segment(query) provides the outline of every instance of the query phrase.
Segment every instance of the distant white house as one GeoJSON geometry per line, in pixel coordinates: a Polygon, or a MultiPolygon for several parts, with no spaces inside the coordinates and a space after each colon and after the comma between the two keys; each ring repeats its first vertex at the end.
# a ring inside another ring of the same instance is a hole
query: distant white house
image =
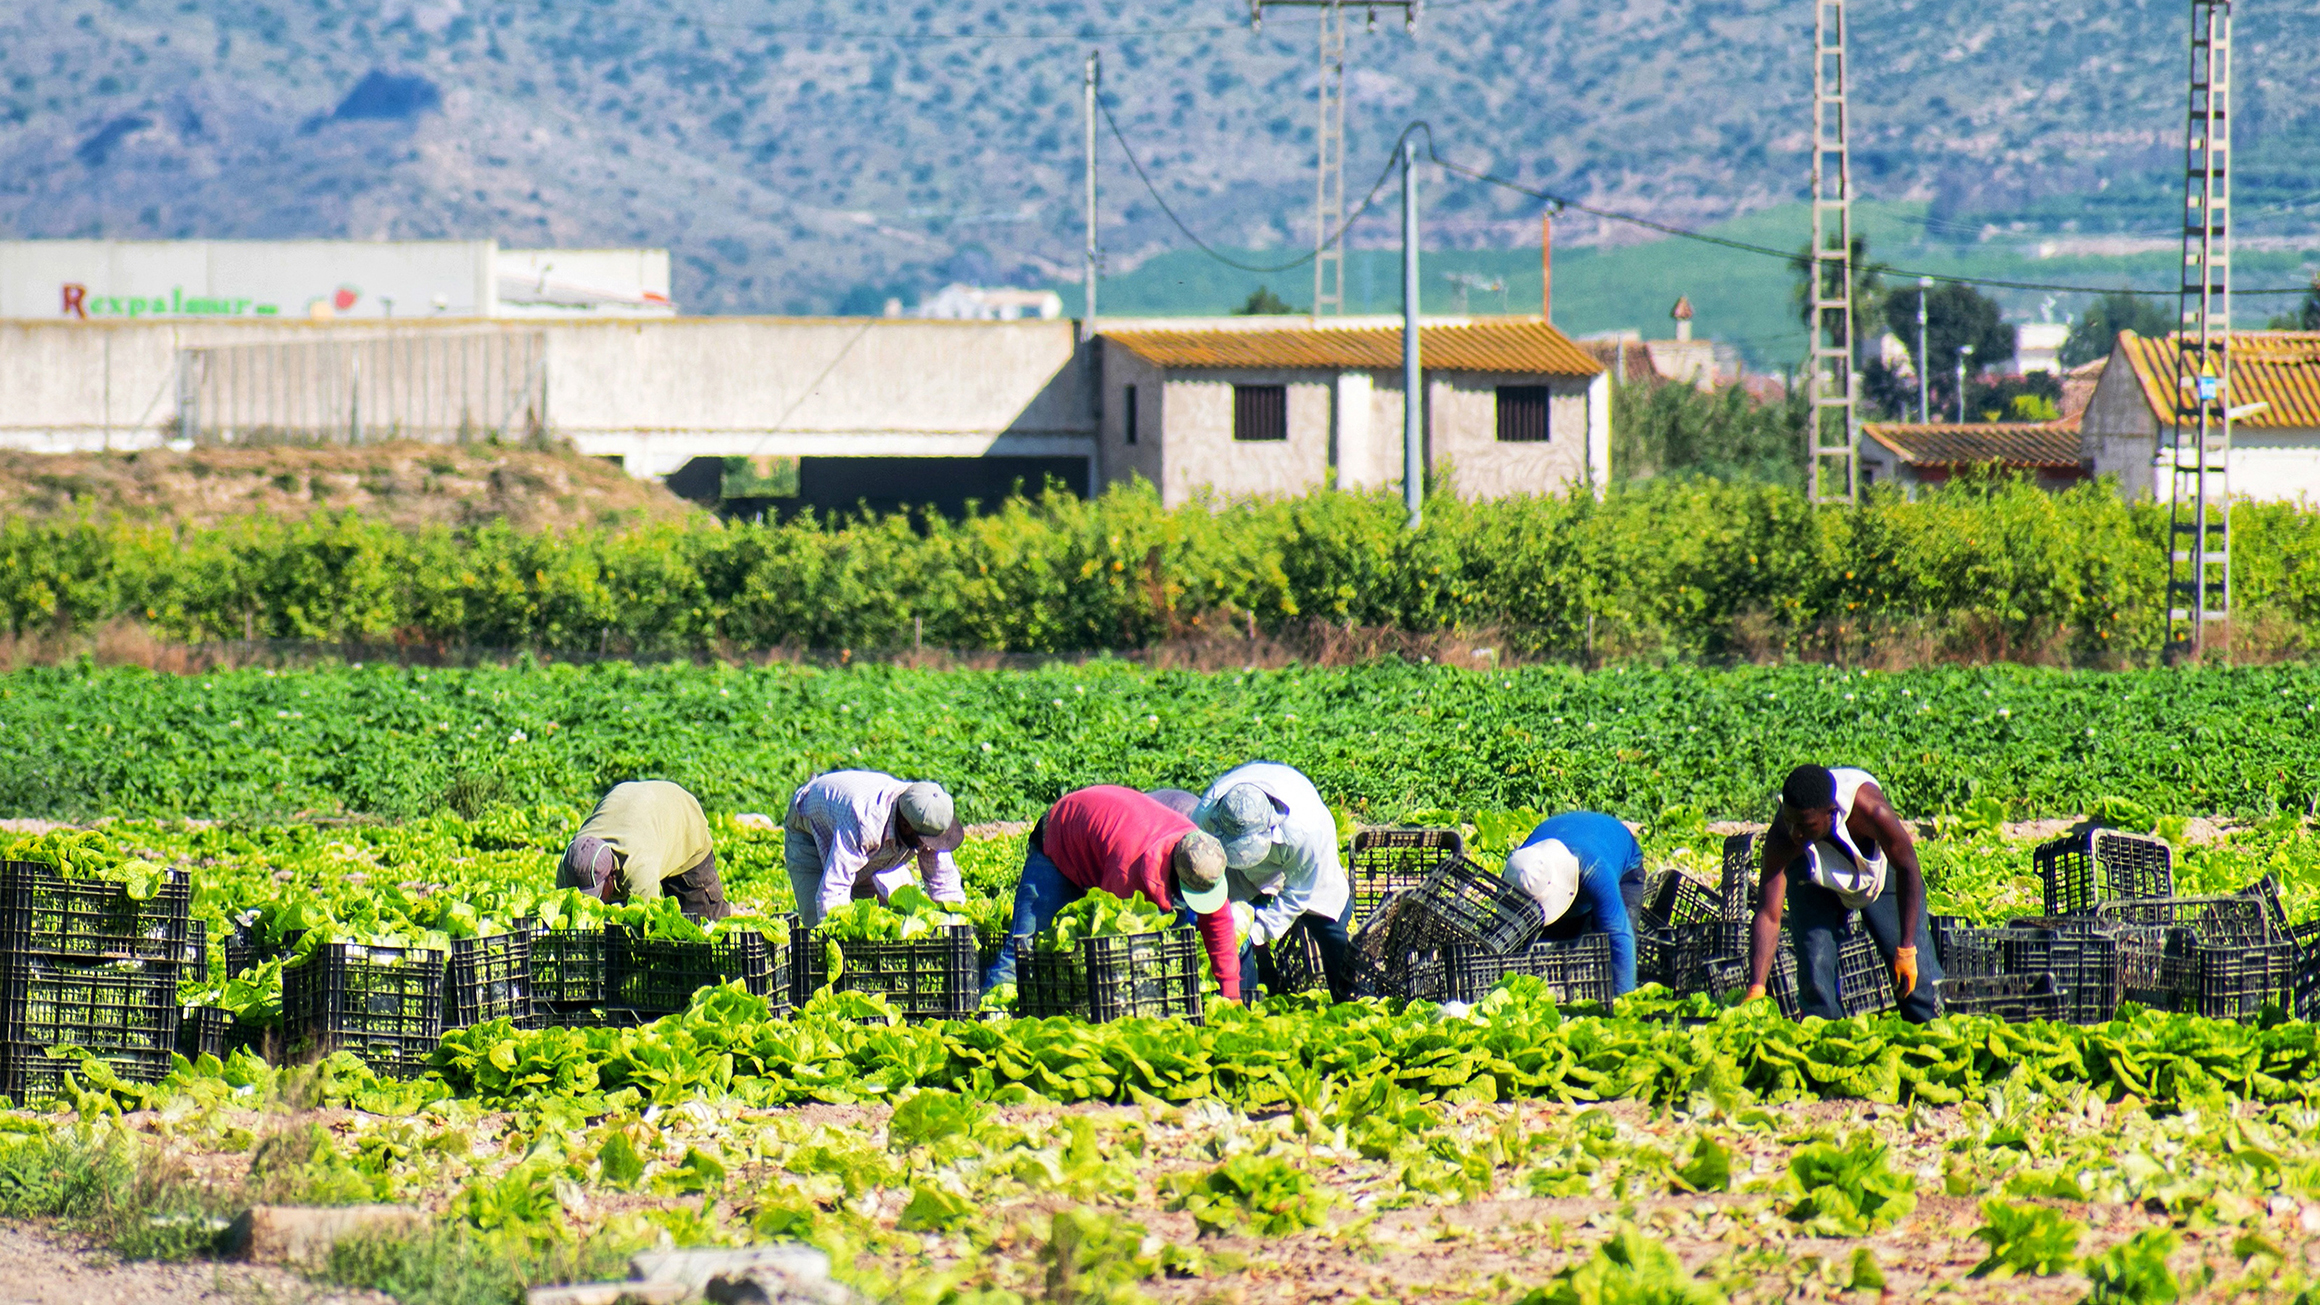
{"type": "Polygon", "coordinates": [[[2064,370],[2059,360],[2059,352],[2069,333],[2069,324],[2040,321],[2020,324],[2017,328],[2016,367],[2022,374],[2043,371],[2059,377],[2064,370]]]}
{"type": "MultiPolygon", "coordinates": [[[[2230,334],[2233,441],[2227,464],[2233,498],[2273,501],[2320,500],[2320,333],[2235,331],[2230,334]]],[[[2162,433],[2171,429],[2180,379],[2172,339],[2147,337],[2120,331],[2080,421],[2083,451],[2093,474],[2115,474],[2127,501],[2168,501],[2173,487],[2168,454],[2162,447],[2162,433]]]]}
{"type": "Polygon", "coordinates": [[[1031,318],[1053,320],[1062,316],[1063,306],[1060,296],[1052,290],[1032,290],[1003,287],[980,287],[954,283],[919,304],[915,310],[905,314],[897,301],[889,300],[886,315],[951,320],[1007,321],[1031,318]]]}

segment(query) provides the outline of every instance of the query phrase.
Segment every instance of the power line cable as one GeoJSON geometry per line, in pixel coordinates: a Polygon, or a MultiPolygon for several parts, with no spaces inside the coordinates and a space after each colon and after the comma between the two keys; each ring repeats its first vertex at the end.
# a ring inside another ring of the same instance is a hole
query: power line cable
{"type": "MultiPolygon", "coordinates": [[[[1112,135],[1155,203],[1175,227],[1202,252],[1214,260],[1239,270],[1262,274],[1271,274],[1295,269],[1313,261],[1315,253],[1309,252],[1290,262],[1269,266],[1240,262],[1219,252],[1188,227],[1160,194],[1122,132],[1108,105],[1099,100],[1098,104],[1112,135]]],[[[1360,205],[1323,244],[1334,244],[1373,206],[1380,191],[1392,173],[1403,142],[1411,133],[1424,127],[1423,122],[1411,124],[1397,139],[1386,165],[1360,205]]]]}

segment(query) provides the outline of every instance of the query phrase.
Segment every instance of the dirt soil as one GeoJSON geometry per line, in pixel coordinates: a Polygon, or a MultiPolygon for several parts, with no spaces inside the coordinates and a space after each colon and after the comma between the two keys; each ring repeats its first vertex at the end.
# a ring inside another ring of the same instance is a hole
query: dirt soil
{"type": "Polygon", "coordinates": [[[237,1305],[393,1305],[392,1299],[378,1293],[318,1285],[275,1266],[203,1261],[179,1264],[120,1261],[71,1235],[30,1223],[0,1223],[0,1305],[143,1305],[166,1302],[170,1305],[204,1305],[215,1302],[237,1305]]]}
{"type": "Polygon", "coordinates": [[[444,445],[405,442],[338,448],[256,447],[71,454],[0,451],[0,518],[47,518],[92,513],[203,527],[227,518],[259,515],[296,520],[318,512],[348,510],[404,528],[475,525],[501,519],[520,529],[685,517],[702,511],[654,482],[634,480],[615,462],[560,450],[478,444],[444,445]]]}

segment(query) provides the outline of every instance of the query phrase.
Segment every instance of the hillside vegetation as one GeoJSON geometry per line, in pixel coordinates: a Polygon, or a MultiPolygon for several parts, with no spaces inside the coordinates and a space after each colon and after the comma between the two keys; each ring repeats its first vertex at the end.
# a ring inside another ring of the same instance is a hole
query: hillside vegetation
{"type": "MultiPolygon", "coordinates": [[[[14,235],[496,237],[511,245],[665,244],[677,254],[676,299],[692,311],[870,311],[948,280],[1073,280],[1078,264],[1079,89],[1084,51],[1103,49],[1107,98],[1167,201],[1213,244],[1295,250],[1309,241],[1314,18],[1284,10],[1252,34],[1239,0],[1167,0],[1130,8],[1084,0],[974,0],[938,9],[890,0],[603,0],[581,6],[424,0],[354,10],[322,0],[246,7],[207,0],[18,6],[0,22],[11,70],[0,93],[0,225],[14,235]]],[[[1604,5],[1440,0],[1412,39],[1390,17],[1351,38],[1349,184],[1358,200],[1403,123],[1425,118],[1444,154],[1539,188],[1699,224],[1796,199],[1807,175],[1809,9],[1763,0],[1604,5]]],[[[1970,243],[2010,228],[2166,238],[2177,206],[2186,17],[2180,4],[2142,0],[2081,14],[2021,1],[1905,0],[1860,8],[1851,27],[1856,181],[1863,198],[1923,203],[1926,240],[1970,243]]],[[[2238,235],[2298,236],[2315,157],[2320,9],[2263,4],[2239,15],[2235,53],[2238,235]]],[[[1537,201],[1428,174],[1428,241],[1437,248],[1536,248],[1537,201]]],[[[1105,143],[1106,239],[1114,275],[1185,242],[1105,143]]],[[[1571,215],[1558,241],[1631,240],[1571,215]]],[[[1392,245],[1392,214],[1357,229],[1356,244],[1392,245]]],[[[1291,271],[1274,287],[1295,303],[1310,280],[1291,271]]]]}

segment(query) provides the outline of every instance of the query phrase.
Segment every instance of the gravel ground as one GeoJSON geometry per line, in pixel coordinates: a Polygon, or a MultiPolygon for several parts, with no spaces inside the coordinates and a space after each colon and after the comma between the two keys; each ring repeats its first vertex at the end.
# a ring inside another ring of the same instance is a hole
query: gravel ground
{"type": "Polygon", "coordinates": [[[276,1266],[211,1262],[175,1264],[119,1261],[75,1237],[33,1223],[0,1223],[0,1305],[145,1305],[154,1301],[178,1305],[217,1302],[238,1305],[395,1305],[390,1297],[371,1292],[319,1286],[276,1266]]]}

